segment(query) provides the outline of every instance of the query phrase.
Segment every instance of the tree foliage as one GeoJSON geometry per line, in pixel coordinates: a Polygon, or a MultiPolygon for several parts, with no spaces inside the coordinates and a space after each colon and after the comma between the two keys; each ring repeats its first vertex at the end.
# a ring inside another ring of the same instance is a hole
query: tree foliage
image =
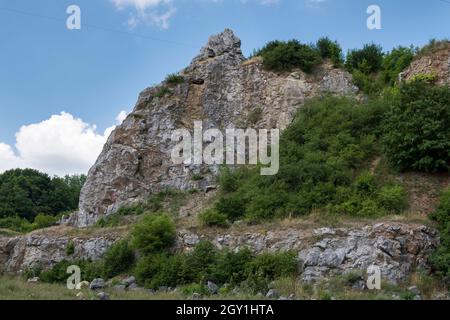
{"type": "Polygon", "coordinates": [[[401,170],[416,170],[428,172],[445,171],[449,169],[450,163],[450,112],[450,89],[446,87],[440,87],[421,81],[413,81],[402,86],[400,90],[400,98],[393,100],[392,107],[388,113],[384,125],[385,136],[383,140],[384,150],[393,165],[401,170]]]}
{"type": "Polygon", "coordinates": [[[32,221],[39,214],[54,216],[62,212],[74,210],[78,207],[78,201],[81,188],[87,178],[83,175],[67,176],[63,178],[57,177],[51,178],[46,174],[30,169],[15,169],[0,174],[0,218],[13,217],[17,216],[32,221]]]}

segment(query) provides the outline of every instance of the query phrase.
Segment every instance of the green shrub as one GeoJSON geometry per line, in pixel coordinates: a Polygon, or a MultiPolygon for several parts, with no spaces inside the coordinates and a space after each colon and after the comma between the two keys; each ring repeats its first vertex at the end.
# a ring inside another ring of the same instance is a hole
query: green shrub
{"type": "Polygon", "coordinates": [[[350,51],[347,55],[346,63],[345,64],[347,69],[352,72],[355,70],[358,70],[365,74],[375,73],[381,70],[383,61],[383,52],[381,46],[373,44],[367,44],[361,49],[355,49],[350,51]]]}
{"type": "Polygon", "coordinates": [[[121,207],[116,213],[117,215],[124,216],[136,215],[140,215],[144,214],[146,210],[145,209],[144,205],[141,203],[136,203],[134,204],[133,204],[121,207]]]}
{"type": "Polygon", "coordinates": [[[161,87],[157,93],[155,95],[156,98],[161,98],[169,94],[170,92],[169,88],[165,87],[161,87]]]}
{"type": "Polygon", "coordinates": [[[418,49],[417,58],[420,58],[424,56],[433,54],[440,50],[446,49],[450,48],[450,41],[447,39],[439,40],[435,39],[431,39],[428,44],[423,47],[419,50],[418,49]]]}
{"type": "Polygon", "coordinates": [[[415,81],[401,86],[399,99],[394,100],[391,110],[387,113],[383,128],[385,133],[383,140],[384,150],[391,163],[400,170],[406,170],[410,169],[428,172],[434,172],[449,169],[450,159],[450,117],[450,87],[437,87],[421,81],[415,81]]]}
{"type": "Polygon", "coordinates": [[[110,247],[105,253],[103,259],[103,273],[105,278],[111,278],[129,270],[134,263],[134,252],[130,247],[127,240],[121,240],[110,247]]]}
{"type": "Polygon", "coordinates": [[[199,215],[199,219],[202,225],[210,227],[216,226],[219,227],[226,227],[228,226],[227,217],[225,214],[220,213],[213,209],[210,209],[203,212],[199,215]]]}
{"type": "Polygon", "coordinates": [[[338,41],[332,41],[327,37],[323,38],[321,38],[317,41],[316,46],[322,58],[326,58],[330,59],[335,67],[338,67],[342,65],[344,61],[343,59],[343,55],[341,46],[336,42],[338,41]]]}
{"type": "Polygon", "coordinates": [[[43,214],[40,214],[36,216],[33,223],[34,229],[40,229],[47,228],[51,226],[55,225],[58,219],[59,218],[43,214]]]}
{"type": "Polygon", "coordinates": [[[185,256],[181,254],[172,256],[169,256],[165,254],[156,254],[154,255],[146,256],[139,259],[134,270],[134,273],[138,282],[139,283],[147,288],[153,289],[157,289],[162,286],[166,286],[177,287],[175,286],[186,284],[188,280],[188,275],[184,273],[188,270],[185,265],[185,256]]]}
{"type": "Polygon", "coordinates": [[[299,68],[303,71],[309,73],[313,71],[314,67],[318,66],[322,61],[320,55],[317,50],[316,50],[310,46],[302,44],[296,40],[291,40],[286,42],[277,41],[268,43],[264,48],[260,50],[257,54],[262,56],[263,60],[263,66],[268,70],[279,72],[289,71],[295,68],[299,68]]]}
{"type": "Polygon", "coordinates": [[[233,285],[238,285],[242,282],[248,279],[249,275],[248,273],[247,266],[253,259],[253,255],[249,249],[245,248],[235,252],[226,249],[221,251],[218,255],[215,263],[213,268],[211,272],[212,276],[211,278],[218,283],[222,284],[227,283],[233,285]]]}
{"type": "Polygon", "coordinates": [[[67,256],[70,256],[74,254],[75,252],[75,245],[73,241],[69,241],[66,248],[66,252],[67,256]]]}
{"type": "Polygon", "coordinates": [[[240,171],[237,170],[235,171],[226,166],[222,166],[220,169],[219,174],[217,179],[220,187],[222,191],[226,193],[228,192],[232,192],[236,191],[239,186],[239,182],[240,178],[239,175],[240,171]]]}
{"type": "Polygon", "coordinates": [[[415,55],[416,51],[413,47],[407,48],[402,46],[395,48],[384,56],[382,67],[382,77],[385,83],[392,86],[396,83],[398,79],[398,75],[405,69],[409,66],[415,55]]]}
{"type": "Polygon", "coordinates": [[[137,249],[140,253],[146,255],[168,251],[174,243],[176,234],[175,224],[169,216],[165,214],[153,214],[145,216],[139,224],[135,225],[131,233],[131,243],[133,247],[137,249]]]}
{"type": "Polygon", "coordinates": [[[183,83],[184,83],[184,78],[181,76],[177,74],[169,74],[166,78],[165,80],[167,84],[173,85],[177,85],[183,83]]]}
{"type": "Polygon", "coordinates": [[[194,284],[187,285],[181,288],[180,290],[183,294],[188,295],[193,295],[194,293],[199,294],[205,296],[209,295],[210,293],[208,289],[205,285],[198,283],[192,283],[194,284]]]}
{"type": "Polygon", "coordinates": [[[405,189],[399,185],[388,185],[382,187],[378,193],[378,202],[382,208],[388,211],[392,212],[399,213],[405,209],[407,204],[406,193],[405,189]]]}
{"type": "Polygon", "coordinates": [[[11,217],[0,218],[0,228],[5,229],[7,229],[18,232],[25,233],[32,231],[34,227],[28,220],[21,218],[17,216],[9,216],[11,217]]]}
{"type": "Polygon", "coordinates": [[[437,208],[430,216],[431,219],[437,222],[439,233],[440,231],[441,242],[440,247],[434,252],[430,258],[431,263],[435,272],[445,280],[447,284],[450,284],[450,189],[445,190],[440,198],[440,202],[437,208]]]}
{"type": "Polygon", "coordinates": [[[254,276],[263,278],[274,279],[282,277],[295,276],[298,271],[298,266],[296,254],[293,252],[281,252],[279,253],[264,253],[255,257],[247,266],[248,270],[248,274],[254,276]]]}
{"type": "Polygon", "coordinates": [[[434,84],[438,79],[438,75],[435,73],[421,73],[414,75],[410,80],[410,82],[421,82],[430,84],[434,84]]]}
{"type": "Polygon", "coordinates": [[[70,261],[64,260],[54,265],[51,269],[44,271],[40,272],[39,276],[41,281],[45,283],[65,283],[70,275],[67,272],[67,268],[72,265],[80,266],[81,273],[81,277],[82,281],[92,281],[93,279],[101,277],[103,273],[103,262],[93,262],[85,260],[80,260],[70,261]]]}
{"type": "Polygon", "coordinates": [[[352,74],[352,79],[354,84],[364,93],[370,96],[374,96],[379,94],[383,89],[384,83],[382,83],[377,75],[369,74],[364,73],[359,70],[354,70],[352,74]]]}
{"type": "MultiPolygon", "coordinates": [[[[223,170],[218,180],[222,191],[215,205],[215,209],[220,213],[227,215],[230,221],[240,219],[256,222],[280,217],[304,215],[314,210],[324,210],[328,208],[335,212],[355,215],[360,213],[363,208],[362,202],[365,198],[358,197],[357,189],[366,192],[364,196],[376,202],[376,191],[379,185],[367,186],[355,186],[353,182],[362,170],[366,168],[370,158],[379,153],[377,138],[381,135],[380,124],[388,106],[383,98],[361,103],[349,98],[327,96],[308,101],[304,107],[300,109],[295,119],[290,126],[283,131],[280,141],[280,168],[278,174],[273,176],[261,176],[258,167],[233,170],[223,170]],[[371,190],[361,190],[365,187],[371,190]]],[[[372,215],[375,208],[368,201],[362,212],[372,215]]],[[[374,177],[369,177],[371,183],[374,183],[374,177]]],[[[383,213],[383,209],[379,209],[378,214],[383,213]]]]}
{"type": "Polygon", "coordinates": [[[215,204],[215,208],[218,214],[224,215],[231,221],[235,221],[241,217],[245,214],[245,200],[243,197],[236,194],[227,196],[221,197],[217,203],[215,204]]]}

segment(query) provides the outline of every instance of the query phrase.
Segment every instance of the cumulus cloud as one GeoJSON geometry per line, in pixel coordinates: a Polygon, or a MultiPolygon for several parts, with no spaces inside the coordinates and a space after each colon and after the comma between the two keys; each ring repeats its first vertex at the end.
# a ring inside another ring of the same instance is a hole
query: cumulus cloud
{"type": "MultiPolygon", "coordinates": [[[[63,112],[58,115],[53,115],[48,119],[39,123],[22,126],[16,134],[16,153],[11,146],[4,143],[0,143],[0,172],[14,168],[33,168],[47,173],[60,175],[80,173],[87,173],[88,169],[93,165],[109,135],[115,129],[115,125],[108,128],[103,133],[99,133],[95,125],[88,124],[81,119],[65,112],[63,112]]],[[[118,124],[123,121],[128,113],[121,111],[116,120],[118,124]]]]}

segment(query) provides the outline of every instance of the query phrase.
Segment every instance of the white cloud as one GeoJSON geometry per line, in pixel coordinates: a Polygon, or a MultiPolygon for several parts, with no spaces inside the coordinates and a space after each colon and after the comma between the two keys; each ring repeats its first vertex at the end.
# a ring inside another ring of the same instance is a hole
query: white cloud
{"type": "Polygon", "coordinates": [[[173,0],[111,0],[115,6],[118,10],[122,10],[128,7],[132,7],[136,10],[131,15],[128,21],[128,25],[130,28],[134,28],[141,22],[149,22],[163,29],[168,29],[170,25],[170,18],[175,14],[176,10],[173,4],[173,0]]]}
{"type": "MultiPolygon", "coordinates": [[[[14,168],[33,168],[51,174],[56,174],[61,175],[79,173],[87,173],[88,169],[92,166],[100,153],[106,140],[116,126],[111,126],[102,133],[98,132],[96,126],[86,123],[82,119],[76,118],[65,111],[58,115],[53,115],[47,120],[34,124],[22,126],[16,134],[16,145],[17,153],[15,153],[12,147],[4,143],[0,143],[0,172],[14,168]]],[[[127,115],[125,111],[121,111],[116,120],[118,123],[122,122],[127,115]]]]}
{"type": "MultiPolygon", "coordinates": [[[[128,7],[132,7],[134,10],[129,17],[127,24],[132,29],[134,28],[142,22],[150,23],[164,29],[168,29],[170,26],[170,21],[177,11],[176,6],[176,2],[182,0],[110,0],[118,10],[122,10],[128,7]]],[[[240,2],[244,4],[249,3],[255,3],[267,6],[277,4],[282,0],[240,0],[240,2]]],[[[226,0],[195,0],[198,2],[203,2],[220,3],[226,0]]],[[[309,1],[325,1],[323,0],[306,0],[309,1]]]]}

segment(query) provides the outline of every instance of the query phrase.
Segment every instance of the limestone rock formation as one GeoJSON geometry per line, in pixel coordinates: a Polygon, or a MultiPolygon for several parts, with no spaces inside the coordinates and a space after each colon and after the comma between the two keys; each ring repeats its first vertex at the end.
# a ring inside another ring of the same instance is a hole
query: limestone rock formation
{"type": "Polygon", "coordinates": [[[290,250],[298,253],[298,260],[301,273],[301,281],[310,282],[353,271],[365,273],[369,266],[376,266],[380,268],[382,280],[394,284],[406,279],[411,272],[416,269],[428,269],[428,255],[439,245],[439,238],[435,231],[423,225],[414,225],[386,222],[355,228],[321,228],[310,231],[294,228],[271,230],[265,233],[253,232],[221,234],[210,236],[203,236],[187,231],[180,231],[178,237],[178,250],[189,250],[201,240],[210,240],[218,249],[227,248],[235,251],[246,247],[256,253],[260,253],[266,251],[277,252],[290,250]]]}
{"type": "Polygon", "coordinates": [[[185,190],[193,188],[204,189],[212,184],[214,175],[217,171],[217,166],[195,165],[173,165],[170,154],[174,144],[171,140],[172,130],[184,128],[191,130],[195,120],[203,121],[203,130],[214,128],[222,130],[229,128],[245,128],[252,126],[258,128],[284,128],[291,122],[298,107],[304,103],[305,99],[327,92],[338,94],[353,94],[358,90],[352,83],[350,74],[340,69],[333,68],[331,64],[325,63],[313,75],[308,75],[298,70],[292,73],[278,74],[263,70],[260,58],[246,60],[241,52],[240,41],[231,30],[226,30],[222,33],[211,37],[206,45],[188,67],[178,74],[184,79],[181,84],[172,84],[165,82],[157,86],[146,89],[141,93],[133,111],[119,127],[111,134],[100,156],[89,172],[87,181],[81,193],[79,212],[72,216],[70,223],[78,227],[85,227],[94,224],[100,217],[115,212],[120,206],[145,199],[153,193],[169,188],[185,190]],[[262,115],[251,124],[249,115],[256,110],[262,115]],[[201,181],[192,178],[202,176],[201,181]]]}
{"type": "Polygon", "coordinates": [[[439,46],[439,48],[437,48],[428,54],[426,54],[414,60],[411,64],[405,71],[400,74],[400,80],[410,80],[415,76],[421,74],[426,74],[430,75],[433,74],[437,76],[436,84],[441,85],[450,85],[450,41],[443,41],[439,46]]]}
{"type": "Polygon", "coordinates": [[[12,273],[19,273],[38,266],[46,269],[51,267],[62,260],[91,260],[93,261],[101,259],[106,250],[117,240],[117,236],[111,235],[88,238],[37,234],[31,234],[29,235],[11,238],[0,238],[0,266],[4,271],[12,273]],[[73,244],[73,253],[67,251],[68,244],[73,244]]]}

